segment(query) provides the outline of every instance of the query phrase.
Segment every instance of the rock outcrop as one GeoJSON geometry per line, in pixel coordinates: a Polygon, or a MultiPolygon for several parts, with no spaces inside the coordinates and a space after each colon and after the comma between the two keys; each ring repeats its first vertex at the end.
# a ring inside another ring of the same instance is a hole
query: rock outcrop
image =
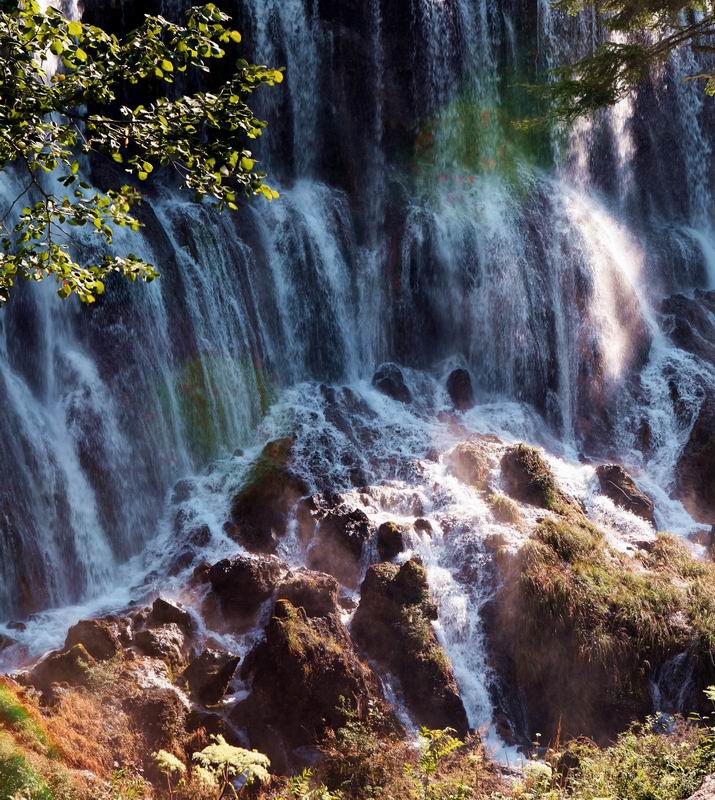
{"type": "Polygon", "coordinates": [[[393,559],[403,551],[405,546],[404,541],[404,533],[402,528],[394,522],[385,522],[378,527],[377,534],[377,548],[379,557],[383,561],[389,561],[393,559]]]}
{"type": "Polygon", "coordinates": [[[476,441],[467,441],[456,445],[446,456],[448,471],[462,482],[476,489],[480,490],[485,488],[490,475],[491,465],[489,456],[485,447],[476,441]]]}
{"type": "Polygon", "coordinates": [[[504,485],[508,494],[517,500],[548,509],[554,509],[565,499],[558,488],[552,470],[536,448],[521,443],[507,449],[501,460],[501,472],[504,485]]]}
{"type": "Polygon", "coordinates": [[[282,562],[274,556],[237,556],[230,559],[223,559],[212,566],[207,573],[213,592],[219,600],[223,612],[227,615],[252,615],[259,606],[271,596],[284,569],[282,562]]]}
{"type": "Polygon", "coordinates": [[[639,490],[631,476],[619,465],[610,464],[597,466],[596,472],[602,492],[617,505],[646,520],[655,528],[656,526],[653,501],[646,494],[639,490]]]}
{"type": "Polygon", "coordinates": [[[692,429],[688,440],[676,468],[676,485],[677,493],[693,516],[700,521],[711,524],[715,522],[715,398],[709,397],[703,403],[692,429]]]}
{"type": "Polygon", "coordinates": [[[464,411],[468,410],[474,406],[474,395],[470,375],[467,369],[458,368],[452,371],[447,378],[446,389],[456,411],[464,411]]]}
{"type": "Polygon", "coordinates": [[[241,669],[241,677],[251,685],[251,694],[237,708],[233,718],[235,724],[248,729],[251,745],[265,752],[279,763],[288,759],[301,760],[293,754],[296,748],[317,744],[327,730],[339,727],[346,720],[341,707],[346,702],[360,714],[365,713],[368,700],[379,696],[378,682],[369,668],[357,655],[348,632],[335,614],[312,618],[283,598],[276,602],[274,613],[265,631],[265,637],[247,657],[241,669]]]}
{"type": "Polygon", "coordinates": [[[289,513],[299,499],[308,493],[307,485],[289,467],[294,441],[291,437],[285,437],[268,443],[252,467],[242,487],[232,500],[230,518],[226,526],[227,533],[251,551],[261,553],[273,553],[277,545],[277,540],[285,535],[289,513]]]}
{"type": "Polygon", "coordinates": [[[411,393],[404,380],[404,377],[399,367],[393,363],[385,363],[379,367],[372,377],[372,385],[382,393],[400,402],[406,403],[410,403],[412,399],[411,393]]]}
{"type": "Polygon", "coordinates": [[[452,727],[462,735],[466,734],[468,727],[467,719],[450,662],[438,642],[431,624],[438,614],[430,596],[425,569],[417,559],[412,559],[400,567],[390,563],[370,566],[362,585],[360,603],[353,619],[352,631],[356,640],[369,656],[386,666],[399,679],[408,705],[418,722],[432,728],[452,727]]]}
{"type": "Polygon", "coordinates": [[[343,584],[350,587],[356,587],[360,574],[364,547],[372,535],[372,527],[364,511],[341,504],[326,511],[319,512],[317,530],[307,556],[308,565],[311,569],[328,573],[334,576],[343,584]]]}
{"type": "Polygon", "coordinates": [[[205,705],[213,705],[219,702],[224,696],[234,676],[240,661],[239,657],[223,651],[218,651],[210,648],[205,650],[190,663],[180,676],[180,680],[188,686],[191,696],[205,705]]]}
{"type": "Polygon", "coordinates": [[[325,573],[307,570],[300,570],[290,574],[280,583],[276,593],[277,601],[286,600],[298,609],[302,609],[308,617],[323,617],[337,612],[339,585],[334,577],[325,573]]]}
{"type": "Polygon", "coordinates": [[[81,620],[69,629],[65,642],[65,649],[69,649],[77,645],[82,645],[93,658],[100,661],[109,660],[119,652],[121,646],[115,626],[104,620],[92,620],[81,620]]]}

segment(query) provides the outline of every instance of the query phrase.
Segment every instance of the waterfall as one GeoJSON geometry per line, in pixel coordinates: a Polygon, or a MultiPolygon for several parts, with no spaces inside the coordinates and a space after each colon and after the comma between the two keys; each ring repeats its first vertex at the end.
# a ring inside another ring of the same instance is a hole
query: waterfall
{"type": "MultiPolygon", "coordinates": [[[[470,430],[545,444],[575,495],[622,528],[639,525],[598,501],[591,467],[574,464],[579,455],[616,458],[641,469],[640,480],[657,501],[660,524],[684,533],[693,523],[672,493],[675,465],[704,399],[715,387],[714,365],[674,344],[659,307],[668,294],[715,288],[715,238],[713,234],[711,113],[698,87],[682,82],[692,66],[680,55],[638,93],[569,132],[523,133],[511,124],[530,111],[530,101],[515,84],[544,77],[548,68],[587,51],[601,35],[591,14],[570,20],[541,0],[530,8],[505,0],[420,0],[342,4],[337,0],[233,0],[248,52],[258,61],[286,68],[285,89],[255,98],[270,126],[257,154],[282,196],[270,206],[254,201],[235,215],[220,215],[161,186],[148,199],[143,234],[115,240],[158,266],[163,278],[147,287],[113,282],[93,309],[57,300],[50,286],[21,285],[0,318],[0,621],[91,600],[129,580],[123,566],[138,561],[140,573],[171,549],[172,487],[181,478],[194,476],[186,510],[210,526],[216,555],[228,546],[221,529],[229,497],[258,444],[297,428],[302,467],[310,483],[322,480],[364,509],[374,522],[434,515],[435,538],[415,537],[410,546],[424,557],[440,612],[438,632],[453,660],[472,725],[490,725],[492,712],[479,611],[487,590],[483,578],[463,578],[465,562],[480,576],[487,559],[482,539],[493,528],[484,502],[451,479],[429,448],[454,444],[456,434],[434,416],[447,407],[442,380],[455,363],[469,367],[480,405],[464,417],[470,430]],[[389,359],[406,364],[416,406],[408,410],[373,391],[368,381],[377,364],[389,359]],[[347,426],[373,426],[369,435],[332,422],[318,383],[352,386],[358,409],[343,408],[347,426]],[[360,493],[351,476],[358,467],[368,490],[360,493]]],[[[10,173],[3,174],[2,206],[6,208],[21,190],[10,173]]],[[[164,2],[162,12],[177,17],[185,3],[164,2]]]]}

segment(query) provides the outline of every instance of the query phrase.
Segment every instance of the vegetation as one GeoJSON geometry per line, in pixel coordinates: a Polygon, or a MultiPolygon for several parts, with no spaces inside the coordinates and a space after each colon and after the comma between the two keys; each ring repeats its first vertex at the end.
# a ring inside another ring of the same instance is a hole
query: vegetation
{"type": "MultiPolygon", "coordinates": [[[[607,0],[597,3],[586,0],[559,0],[555,5],[573,14],[594,7],[606,32],[614,35],[588,55],[572,64],[562,66],[556,70],[556,80],[539,89],[551,102],[553,114],[562,119],[570,121],[603,107],[613,105],[641,83],[651,69],[661,66],[676,50],[685,49],[696,55],[715,53],[715,14],[712,7],[698,0],[607,0]]],[[[703,82],[707,95],[715,95],[715,72],[710,65],[693,72],[687,79],[703,82]]]]}
{"type": "Polygon", "coordinates": [[[141,223],[132,211],[142,197],[137,186],[164,167],[199,198],[209,198],[220,208],[238,209],[239,197],[260,194],[271,200],[278,194],[265,183],[247,144],[261,134],[266,124],[255,117],[245,99],[260,86],[281,83],[281,71],[239,61],[236,72],[216,90],[169,98],[164,90],[180,73],[210,72],[210,63],[223,57],[242,37],[227,25],[230,19],[213,4],[189,9],[185,26],[148,16],[142,26],[120,40],[97,27],[66,18],[50,6],[43,12],[35,0],[29,0],[14,10],[0,13],[0,169],[17,171],[24,186],[3,217],[0,245],[0,302],[7,300],[17,277],[38,281],[53,276],[61,298],[74,294],[89,304],[104,291],[104,279],[114,273],[149,282],[158,275],[155,269],[134,254],[92,256],[112,240],[117,226],[137,231],[141,223]],[[130,182],[100,192],[80,176],[99,157],[125,171],[130,182]],[[80,243],[74,233],[87,228],[98,242],[94,245],[80,243]],[[27,203],[13,225],[10,215],[21,200],[27,203]],[[124,99],[140,95],[145,101],[132,107],[124,99]]]}
{"type": "Polygon", "coordinates": [[[495,492],[488,495],[486,499],[496,520],[503,523],[514,524],[518,524],[521,520],[521,514],[517,505],[509,498],[504,495],[495,492]]]}

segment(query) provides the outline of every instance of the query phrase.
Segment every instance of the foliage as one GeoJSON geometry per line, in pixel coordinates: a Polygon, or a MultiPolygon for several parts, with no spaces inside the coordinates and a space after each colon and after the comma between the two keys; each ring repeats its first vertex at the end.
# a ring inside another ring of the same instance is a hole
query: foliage
{"type": "Polygon", "coordinates": [[[173,798],[174,790],[174,786],[173,782],[175,778],[181,780],[186,773],[186,766],[174,755],[164,750],[160,750],[153,754],[154,763],[159,771],[166,777],[167,789],[170,800],[173,798]]]}
{"type": "Polygon", "coordinates": [[[260,135],[266,123],[256,119],[244,99],[258,87],[282,82],[282,72],[239,60],[235,74],[214,92],[203,91],[170,99],[162,90],[182,72],[209,72],[211,62],[226,56],[226,48],[240,41],[240,33],[226,26],[230,18],[212,4],[189,9],[185,26],[147,15],[144,24],[121,40],[97,27],[67,19],[51,7],[42,12],[35,0],[26,0],[18,10],[0,12],[0,170],[16,169],[25,186],[1,220],[3,227],[0,254],[0,302],[6,300],[17,276],[38,281],[51,275],[57,281],[61,298],[76,293],[83,302],[91,302],[104,291],[104,278],[113,273],[150,282],[157,274],[154,268],[133,254],[83,258],[73,230],[88,229],[96,241],[95,250],[111,242],[117,227],[138,231],[141,222],[132,213],[141,196],[136,186],[162,168],[172,171],[198,198],[210,198],[220,208],[238,209],[238,197],[262,194],[270,200],[278,195],[265,182],[246,143],[260,135]],[[132,184],[98,191],[81,177],[82,155],[105,158],[131,176],[132,184]],[[26,196],[29,201],[14,226],[7,222],[14,206],[26,196]],[[133,107],[122,104],[122,99],[139,94],[150,99],[133,107]]]}
{"type": "Polygon", "coordinates": [[[323,784],[314,785],[315,783],[312,770],[304,769],[301,773],[290,778],[288,782],[288,790],[287,799],[294,800],[340,800],[341,796],[339,792],[332,792],[323,784]]]}
{"type": "MultiPolygon", "coordinates": [[[[617,36],[605,41],[590,54],[555,71],[556,80],[537,89],[552,103],[552,114],[569,122],[605,106],[613,105],[635,88],[648,74],[651,69],[664,63],[674,51],[685,47],[698,54],[714,52],[715,16],[712,8],[700,0],[601,0],[597,3],[587,0],[558,0],[555,5],[573,14],[586,9],[595,8],[606,31],[617,36]]],[[[689,76],[688,80],[703,81],[707,95],[715,95],[715,72],[710,66],[689,76]]]]}
{"type": "Polygon", "coordinates": [[[486,497],[487,504],[489,505],[496,520],[503,523],[514,524],[518,524],[521,520],[521,514],[518,507],[515,502],[505,495],[493,492],[486,497]]]}
{"type": "Polygon", "coordinates": [[[249,786],[254,783],[266,783],[271,779],[268,771],[270,764],[268,757],[256,751],[251,751],[229,745],[221,734],[212,737],[213,742],[201,751],[193,754],[193,758],[197,765],[208,775],[212,776],[214,785],[217,787],[219,800],[229,791],[238,799],[239,794],[234,785],[235,779],[243,786],[249,786]]]}

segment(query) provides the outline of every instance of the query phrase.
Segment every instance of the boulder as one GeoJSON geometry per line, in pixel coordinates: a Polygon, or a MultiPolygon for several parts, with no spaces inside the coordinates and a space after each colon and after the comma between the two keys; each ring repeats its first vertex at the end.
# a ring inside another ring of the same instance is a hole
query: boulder
{"type": "Polygon", "coordinates": [[[250,683],[251,695],[237,708],[234,722],[240,726],[247,725],[253,747],[268,729],[283,742],[285,752],[318,743],[328,729],[336,729],[346,722],[342,706],[345,701],[357,709],[359,715],[366,713],[368,701],[379,696],[378,682],[371,670],[357,655],[347,631],[336,614],[312,618],[285,599],[276,601],[274,614],[266,628],[265,637],[247,657],[242,667],[241,677],[250,683]]]}
{"type": "Polygon", "coordinates": [[[350,587],[356,587],[361,570],[361,565],[364,546],[369,539],[372,531],[370,523],[365,513],[359,509],[351,509],[347,506],[340,505],[324,513],[318,525],[317,532],[308,554],[308,565],[311,569],[331,574],[343,584],[350,587]]]}
{"type": "Polygon", "coordinates": [[[205,705],[213,705],[219,702],[224,696],[240,662],[240,658],[227,652],[210,649],[205,649],[200,655],[191,662],[181,675],[181,680],[186,683],[193,698],[205,705]]]}
{"type": "Polygon", "coordinates": [[[655,528],[656,526],[653,501],[645,494],[639,490],[631,476],[620,465],[611,464],[607,465],[600,465],[596,468],[596,472],[602,492],[613,501],[616,505],[625,509],[647,521],[655,528]]]}
{"type": "Polygon", "coordinates": [[[299,499],[309,493],[306,484],[289,469],[294,439],[288,437],[268,443],[252,467],[243,486],[232,500],[230,518],[226,526],[226,533],[252,552],[273,553],[277,547],[277,539],[285,535],[289,514],[299,499]]]}
{"type": "Polygon", "coordinates": [[[175,622],[157,627],[137,631],[134,640],[138,648],[147,655],[161,660],[172,666],[177,666],[185,662],[185,655],[186,645],[185,634],[175,622]]]}
{"type": "Polygon", "coordinates": [[[474,406],[474,397],[470,374],[466,369],[459,368],[452,371],[447,378],[446,388],[455,410],[462,411],[468,410],[474,406]]]}
{"type": "Polygon", "coordinates": [[[303,609],[308,617],[320,617],[335,613],[337,608],[339,585],[337,581],[333,576],[324,573],[306,570],[300,570],[287,576],[280,584],[277,591],[277,600],[288,600],[295,608],[303,609]]]}
{"type": "Polygon", "coordinates": [[[154,601],[148,623],[152,626],[160,626],[166,624],[173,623],[177,625],[187,634],[191,633],[194,627],[193,620],[189,612],[180,606],[161,597],[157,597],[154,601]]]}
{"type": "Polygon", "coordinates": [[[420,533],[425,533],[430,536],[432,535],[433,531],[432,525],[428,519],[422,518],[417,518],[413,524],[415,530],[420,533]]]}
{"type": "Polygon", "coordinates": [[[373,376],[372,381],[373,386],[381,392],[395,400],[405,403],[410,403],[412,399],[411,394],[406,384],[401,370],[395,363],[385,363],[379,367],[373,376]]]}
{"type": "Polygon", "coordinates": [[[360,603],[353,619],[352,630],[354,638],[370,657],[381,663],[396,675],[402,686],[406,702],[418,722],[431,728],[453,727],[462,737],[468,730],[468,722],[450,662],[438,642],[431,623],[437,616],[436,608],[431,600],[425,570],[419,559],[412,559],[401,566],[389,563],[370,566],[362,584],[360,603]]]}
{"type": "Polygon", "coordinates": [[[36,665],[30,673],[32,684],[42,692],[47,692],[53,683],[63,683],[73,686],[87,686],[91,681],[91,669],[96,662],[86,649],[83,644],[76,644],[65,650],[51,652],[36,665]]]}
{"type": "Polygon", "coordinates": [[[536,448],[520,443],[507,449],[501,460],[501,474],[507,493],[514,498],[522,502],[553,510],[557,508],[564,499],[557,486],[555,478],[550,467],[536,448]]]}
{"type": "Polygon", "coordinates": [[[521,515],[518,507],[515,502],[508,497],[498,493],[492,493],[487,496],[486,500],[491,509],[493,516],[498,522],[517,525],[521,520],[521,515]]]}
{"type": "Polygon", "coordinates": [[[272,594],[284,569],[283,563],[274,556],[237,556],[231,559],[223,559],[212,566],[208,572],[208,579],[214,593],[218,598],[225,614],[249,615],[255,612],[272,594]]]}
{"type": "Polygon", "coordinates": [[[390,561],[404,550],[404,537],[402,528],[394,522],[385,522],[378,527],[377,534],[377,546],[379,558],[383,561],[390,561]]]}
{"type": "Polygon", "coordinates": [[[676,487],[677,493],[692,515],[703,523],[715,523],[715,397],[708,397],[704,402],[698,414],[685,447],[676,467],[676,487]]]}
{"type": "Polygon", "coordinates": [[[141,732],[146,743],[147,755],[162,748],[171,749],[182,739],[186,731],[187,707],[177,691],[173,688],[151,687],[142,690],[123,701],[124,709],[133,721],[135,727],[141,732]]]}
{"type": "Polygon", "coordinates": [[[484,447],[478,443],[469,441],[458,444],[448,453],[446,458],[448,471],[462,482],[476,489],[484,489],[489,478],[491,466],[488,453],[484,447]]]}
{"type": "Polygon", "coordinates": [[[67,650],[80,643],[94,659],[101,661],[108,660],[115,656],[121,648],[120,642],[116,631],[112,625],[103,620],[82,620],[69,629],[64,645],[67,650]]]}

